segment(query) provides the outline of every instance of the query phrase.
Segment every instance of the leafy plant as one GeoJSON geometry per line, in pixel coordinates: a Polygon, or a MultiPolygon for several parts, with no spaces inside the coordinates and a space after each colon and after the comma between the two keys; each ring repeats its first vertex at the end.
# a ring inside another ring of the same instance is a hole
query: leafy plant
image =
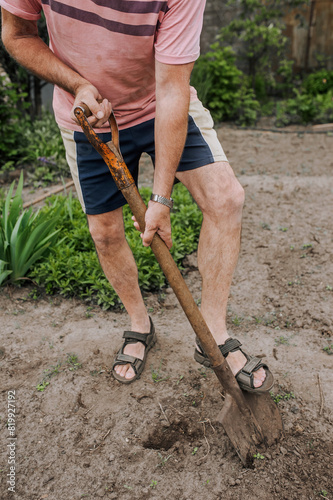
{"type": "MultiPolygon", "coordinates": [[[[55,207],[59,207],[59,216],[57,228],[65,239],[57,245],[49,255],[47,260],[40,262],[34,266],[30,275],[39,285],[44,287],[48,294],[60,293],[67,297],[79,297],[89,302],[96,303],[106,309],[119,306],[121,301],[105,277],[98,261],[94,245],[90,235],[85,216],[77,199],[66,200],[63,196],[55,196],[49,200],[49,204],[42,209],[41,213],[47,218],[51,216],[55,207]]],[[[175,203],[175,208],[171,216],[174,245],[171,252],[178,264],[186,255],[193,252],[196,248],[202,220],[202,214],[183,185],[177,185],[174,189],[173,196],[175,203]]],[[[140,237],[133,225],[130,209],[127,205],[124,209],[124,219],[126,236],[138,266],[140,289],[149,291],[160,290],[166,283],[165,278],[150,248],[143,247],[140,237]]],[[[145,188],[140,191],[147,204],[152,190],[145,188]]]]}
{"type": "Polygon", "coordinates": [[[2,216],[0,222],[0,285],[8,281],[13,282],[25,278],[31,267],[46,254],[54,244],[59,230],[54,230],[58,217],[53,207],[49,216],[38,211],[33,214],[32,209],[26,210],[22,210],[22,199],[21,195],[23,186],[23,172],[21,174],[16,191],[15,196],[12,198],[15,182],[12,183],[10,187],[2,209],[2,216]]]}
{"type": "Polygon", "coordinates": [[[259,104],[256,100],[253,92],[247,88],[243,81],[243,75],[236,65],[236,56],[234,50],[229,46],[223,47],[217,42],[211,46],[211,50],[200,57],[196,63],[192,74],[191,83],[194,85],[203,104],[209,108],[212,113],[213,118],[217,121],[236,119],[241,125],[252,124],[256,121],[259,108],[259,104]]]}
{"type": "Polygon", "coordinates": [[[240,64],[245,65],[247,74],[250,79],[250,84],[253,90],[257,92],[256,85],[259,75],[261,79],[261,89],[258,95],[265,96],[267,86],[274,88],[276,84],[276,74],[280,74],[280,77],[291,78],[291,66],[285,57],[288,39],[283,33],[285,26],[283,19],[285,14],[284,7],[290,7],[302,3],[298,0],[268,0],[264,2],[260,0],[229,0],[229,5],[237,5],[237,15],[229,24],[221,29],[219,39],[225,44],[237,44],[237,54],[240,64]]]}
{"type": "Polygon", "coordinates": [[[328,345],[323,348],[324,351],[329,355],[333,355],[333,344],[329,345],[328,345]]]}
{"type": "Polygon", "coordinates": [[[305,78],[302,83],[302,88],[306,94],[315,96],[319,94],[324,94],[329,91],[333,91],[333,72],[326,69],[322,69],[313,73],[312,73],[305,78]]]}
{"type": "Polygon", "coordinates": [[[14,165],[19,157],[20,148],[22,143],[22,136],[27,120],[22,113],[21,107],[26,108],[29,106],[23,101],[27,94],[19,90],[18,85],[11,82],[7,76],[0,75],[0,126],[1,130],[0,153],[0,168],[3,169],[3,167],[9,168],[14,165]]]}
{"type": "Polygon", "coordinates": [[[265,456],[261,454],[259,452],[255,454],[252,456],[256,459],[260,460],[264,460],[265,458],[265,456]]]}

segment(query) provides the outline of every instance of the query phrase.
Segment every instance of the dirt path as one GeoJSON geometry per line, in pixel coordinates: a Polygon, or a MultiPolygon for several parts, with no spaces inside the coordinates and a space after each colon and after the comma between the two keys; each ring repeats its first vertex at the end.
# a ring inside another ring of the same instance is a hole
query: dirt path
{"type": "MultiPolygon", "coordinates": [[[[112,379],[108,371],[120,343],[121,332],[130,325],[125,314],[88,308],[83,302],[52,297],[35,300],[29,295],[30,289],[3,289],[0,295],[0,359],[1,403],[0,498],[30,500],[112,499],[249,500],[333,498],[332,387],[333,274],[332,251],[333,140],[330,134],[311,135],[248,131],[222,127],[218,132],[228,156],[246,192],[241,255],[232,286],[228,315],[230,333],[242,340],[248,351],[267,360],[276,377],[274,396],[281,409],[285,428],[285,440],[255,459],[253,470],[243,468],[216,417],[223,404],[220,387],[211,371],[199,368],[193,359],[194,335],[171,290],[159,295],[147,295],[146,301],[158,331],[158,342],[149,355],[145,372],[139,381],[126,387],[112,379]],[[15,390],[16,420],[16,495],[7,491],[8,457],[7,398],[9,390],[15,390]],[[49,383],[42,392],[35,388],[43,381],[49,383]]],[[[200,299],[200,280],[194,254],[186,258],[184,276],[195,298],[200,299]]],[[[141,184],[151,184],[151,168],[148,161],[142,160],[141,184]]]]}

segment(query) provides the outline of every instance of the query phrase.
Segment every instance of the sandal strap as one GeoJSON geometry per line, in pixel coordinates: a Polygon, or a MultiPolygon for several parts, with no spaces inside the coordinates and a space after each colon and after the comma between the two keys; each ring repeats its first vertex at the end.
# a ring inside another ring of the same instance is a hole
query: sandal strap
{"type": "MultiPolygon", "coordinates": [[[[218,347],[224,357],[226,358],[229,352],[233,352],[239,349],[239,348],[242,344],[241,343],[238,339],[228,338],[224,344],[220,345],[218,345],[218,347]]],[[[202,355],[208,358],[201,345],[200,342],[199,338],[197,336],[196,341],[196,342],[201,351],[202,355]]]]}
{"type": "Polygon", "coordinates": [[[233,352],[239,349],[240,346],[242,345],[240,341],[236,339],[230,338],[226,340],[224,344],[219,346],[219,348],[223,356],[225,357],[227,356],[229,352],[233,352]]]}
{"type": "Polygon", "coordinates": [[[244,366],[235,376],[237,382],[250,387],[254,389],[253,378],[254,380],[253,373],[262,367],[264,368],[268,368],[266,364],[262,363],[261,359],[256,357],[251,357],[247,355],[248,361],[244,366]]]}
{"type": "Polygon", "coordinates": [[[243,372],[250,375],[252,373],[255,371],[256,371],[262,366],[264,366],[260,359],[255,357],[250,357],[250,358],[243,368],[242,369],[243,372]]]}
{"type": "Polygon", "coordinates": [[[144,361],[140,359],[132,356],[120,353],[118,353],[118,354],[113,365],[113,369],[116,365],[130,363],[136,374],[137,374],[138,370],[143,362],[144,361]]]}
{"type": "Polygon", "coordinates": [[[135,342],[140,341],[138,342],[142,342],[145,346],[147,346],[149,337],[151,334],[152,333],[144,334],[138,332],[130,331],[124,331],[123,336],[124,340],[125,338],[127,342],[131,340],[135,342]]]}

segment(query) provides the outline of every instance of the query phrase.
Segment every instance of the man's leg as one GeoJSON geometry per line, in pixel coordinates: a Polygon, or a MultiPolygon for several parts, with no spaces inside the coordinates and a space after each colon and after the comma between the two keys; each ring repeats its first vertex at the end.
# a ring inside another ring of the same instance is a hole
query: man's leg
{"type": "MultiPolygon", "coordinates": [[[[88,221],[89,229],[95,244],[100,263],[107,278],[119,296],[131,319],[131,330],[142,333],[149,333],[150,329],[150,323],[138,283],[138,273],[134,258],[125,238],[123,219],[122,212],[122,207],[111,212],[98,215],[87,215],[88,221]]],[[[145,348],[141,341],[133,344],[129,344],[124,348],[124,353],[143,359],[145,348]]],[[[117,365],[115,368],[116,373],[122,377],[129,379],[133,378],[135,374],[133,368],[128,364],[124,365],[117,365]]]]}
{"type": "MultiPolygon", "coordinates": [[[[198,265],[202,278],[202,288],[201,311],[206,322],[218,345],[222,345],[229,336],[227,332],[226,321],[227,302],[233,274],[238,258],[240,242],[242,209],[244,201],[244,193],[243,189],[237,180],[228,162],[218,162],[192,170],[178,172],[177,177],[189,190],[203,214],[203,219],[198,248],[198,265]]],[[[246,357],[238,351],[228,355],[227,360],[235,375],[246,363],[246,357]]],[[[261,386],[265,378],[265,370],[261,368],[254,373],[254,387],[261,386]]]]}

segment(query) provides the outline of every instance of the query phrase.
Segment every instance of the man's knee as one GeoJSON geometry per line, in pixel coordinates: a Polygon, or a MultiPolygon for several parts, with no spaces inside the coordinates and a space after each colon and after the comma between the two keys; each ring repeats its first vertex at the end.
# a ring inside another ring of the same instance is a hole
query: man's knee
{"type": "Polygon", "coordinates": [[[235,176],[231,176],[228,180],[217,184],[214,192],[209,195],[203,208],[204,214],[219,218],[227,216],[234,216],[238,217],[241,216],[245,198],[244,190],[235,176]]]}
{"type": "Polygon", "coordinates": [[[88,216],[88,220],[89,230],[98,251],[104,253],[108,252],[113,249],[122,245],[125,239],[125,237],[122,219],[111,217],[108,218],[106,213],[99,216],[88,216]]]}

